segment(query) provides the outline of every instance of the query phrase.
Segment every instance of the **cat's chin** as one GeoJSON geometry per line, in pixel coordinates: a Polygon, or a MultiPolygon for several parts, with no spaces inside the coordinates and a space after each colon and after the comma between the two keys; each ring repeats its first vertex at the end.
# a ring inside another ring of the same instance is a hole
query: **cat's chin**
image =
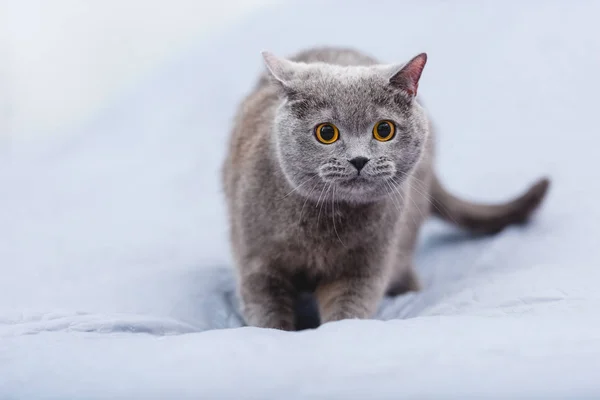
{"type": "Polygon", "coordinates": [[[310,182],[311,178],[301,177],[298,179],[299,183],[289,180],[290,187],[295,188],[288,192],[288,196],[293,193],[303,198],[307,198],[317,202],[328,202],[332,201],[339,202],[359,204],[365,204],[380,201],[389,196],[392,192],[393,188],[388,180],[375,178],[364,176],[355,176],[349,178],[330,181],[323,180],[312,185],[308,184],[302,184],[302,182],[310,182]]]}
{"type": "Polygon", "coordinates": [[[364,204],[378,201],[386,197],[389,192],[384,188],[386,187],[384,183],[378,181],[374,181],[360,177],[351,180],[341,181],[336,183],[336,201],[341,201],[364,204]]]}

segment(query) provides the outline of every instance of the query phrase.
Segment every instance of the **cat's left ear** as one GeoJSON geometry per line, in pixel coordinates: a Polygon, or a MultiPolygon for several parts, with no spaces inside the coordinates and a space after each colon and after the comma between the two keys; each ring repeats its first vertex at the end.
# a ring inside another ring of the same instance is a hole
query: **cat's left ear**
{"type": "Polygon", "coordinates": [[[285,85],[287,83],[294,77],[295,73],[295,66],[293,62],[276,56],[268,51],[262,51],[262,55],[267,68],[273,78],[281,83],[285,85]]]}
{"type": "Polygon", "coordinates": [[[427,53],[421,53],[412,59],[398,70],[397,69],[389,79],[390,84],[395,87],[402,90],[412,97],[415,97],[417,94],[420,77],[427,61],[427,53]]]}

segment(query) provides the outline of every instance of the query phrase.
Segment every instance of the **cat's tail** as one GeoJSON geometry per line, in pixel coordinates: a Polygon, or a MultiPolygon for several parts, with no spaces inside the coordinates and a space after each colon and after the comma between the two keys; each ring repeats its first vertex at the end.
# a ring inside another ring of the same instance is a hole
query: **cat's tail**
{"type": "Polygon", "coordinates": [[[441,184],[438,178],[434,176],[431,190],[432,210],[434,214],[449,222],[479,234],[493,234],[499,232],[508,225],[525,223],[542,202],[548,190],[550,182],[547,178],[541,179],[531,186],[525,193],[510,201],[500,204],[483,204],[466,201],[458,198],[447,191],[441,184]]]}

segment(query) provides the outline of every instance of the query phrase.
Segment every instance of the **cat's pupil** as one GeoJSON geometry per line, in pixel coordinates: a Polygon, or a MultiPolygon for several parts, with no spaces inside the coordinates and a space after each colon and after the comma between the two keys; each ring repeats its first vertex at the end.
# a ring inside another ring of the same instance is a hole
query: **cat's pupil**
{"type": "Polygon", "coordinates": [[[323,140],[328,141],[332,140],[334,138],[335,132],[334,128],[330,125],[324,125],[321,129],[320,134],[323,140]]]}
{"type": "Polygon", "coordinates": [[[388,137],[391,133],[391,127],[389,123],[385,122],[381,123],[377,126],[377,132],[380,137],[384,138],[388,137]]]}

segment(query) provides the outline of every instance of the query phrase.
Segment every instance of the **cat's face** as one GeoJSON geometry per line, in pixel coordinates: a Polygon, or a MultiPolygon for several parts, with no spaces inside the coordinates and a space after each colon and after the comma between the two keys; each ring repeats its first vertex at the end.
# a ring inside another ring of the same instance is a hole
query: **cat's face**
{"type": "Polygon", "coordinates": [[[378,66],[366,67],[345,67],[321,64],[302,64],[274,58],[270,55],[265,55],[270,70],[280,86],[285,100],[276,113],[273,132],[278,159],[285,175],[295,192],[315,200],[319,198],[362,203],[378,200],[395,192],[419,159],[428,133],[427,124],[423,111],[414,99],[419,77],[426,60],[416,58],[402,68],[378,66]]]}

